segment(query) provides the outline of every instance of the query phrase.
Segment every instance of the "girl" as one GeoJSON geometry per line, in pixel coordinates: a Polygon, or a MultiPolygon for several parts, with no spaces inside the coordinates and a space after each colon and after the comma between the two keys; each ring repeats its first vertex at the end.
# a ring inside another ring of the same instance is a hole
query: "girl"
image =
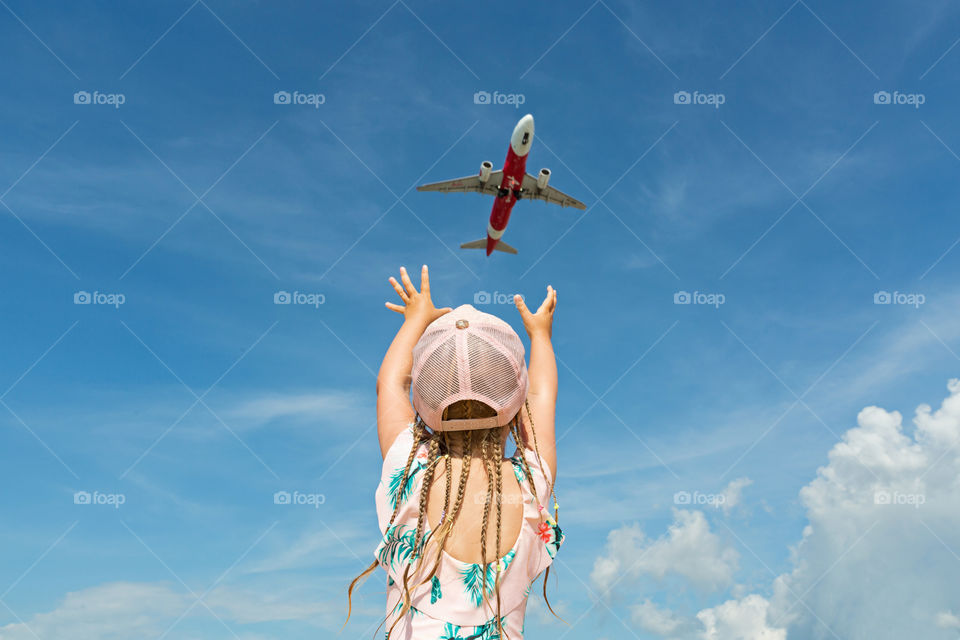
{"type": "Polygon", "coordinates": [[[564,538],[555,520],[558,508],[554,497],[554,518],[548,510],[556,466],[554,422],[558,374],[551,341],[552,321],[558,295],[551,286],[537,313],[531,313],[519,295],[514,299],[532,346],[528,372],[522,341],[506,322],[468,306],[436,309],[431,298],[427,267],[423,265],[420,292],[415,287],[405,269],[401,267],[401,283],[389,278],[403,304],[386,303],[387,307],[404,315],[404,322],[383,359],[377,382],[378,435],[384,461],[376,502],[382,537],[374,562],[348,587],[348,604],[356,583],[380,566],[387,572],[387,639],[418,640],[522,640],[526,601],[533,581],[550,565],[564,538]],[[504,453],[507,440],[512,436],[517,452],[508,459],[504,453]]]}

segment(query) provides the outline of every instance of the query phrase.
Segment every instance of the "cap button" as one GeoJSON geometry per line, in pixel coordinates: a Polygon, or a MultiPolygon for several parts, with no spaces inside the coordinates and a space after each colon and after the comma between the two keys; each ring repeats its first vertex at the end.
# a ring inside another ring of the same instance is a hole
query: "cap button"
{"type": "Polygon", "coordinates": [[[469,321],[465,319],[459,319],[461,320],[457,320],[455,325],[457,329],[465,329],[469,327],[469,321]]]}

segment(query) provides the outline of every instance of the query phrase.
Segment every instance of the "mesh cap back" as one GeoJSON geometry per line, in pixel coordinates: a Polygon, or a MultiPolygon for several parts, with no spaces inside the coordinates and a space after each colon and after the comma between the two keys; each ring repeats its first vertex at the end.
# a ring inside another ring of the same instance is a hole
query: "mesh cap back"
{"type": "Polygon", "coordinates": [[[526,397],[528,383],[524,347],[519,337],[509,324],[493,315],[481,312],[470,305],[462,305],[430,324],[413,349],[412,384],[413,406],[430,429],[441,431],[487,428],[507,425],[520,410],[526,397]],[[456,420],[442,420],[444,408],[462,400],[474,400],[482,402],[497,411],[496,417],[456,420]]]}

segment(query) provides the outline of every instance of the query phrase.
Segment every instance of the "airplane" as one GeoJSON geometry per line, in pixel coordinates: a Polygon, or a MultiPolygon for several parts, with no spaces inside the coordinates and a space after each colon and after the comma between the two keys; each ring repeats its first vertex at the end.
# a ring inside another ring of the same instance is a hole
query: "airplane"
{"type": "Polygon", "coordinates": [[[493,171],[493,163],[484,160],[477,175],[417,186],[417,191],[458,192],[475,192],[495,196],[485,238],[461,244],[462,249],[485,249],[488,257],[495,250],[517,255],[517,250],[502,240],[514,204],[520,199],[536,199],[566,207],[570,206],[583,211],[586,207],[583,203],[548,185],[551,171],[544,167],[536,177],[526,173],[526,162],[532,144],[534,132],[534,118],[529,113],[520,119],[513,131],[503,170],[493,171]]]}

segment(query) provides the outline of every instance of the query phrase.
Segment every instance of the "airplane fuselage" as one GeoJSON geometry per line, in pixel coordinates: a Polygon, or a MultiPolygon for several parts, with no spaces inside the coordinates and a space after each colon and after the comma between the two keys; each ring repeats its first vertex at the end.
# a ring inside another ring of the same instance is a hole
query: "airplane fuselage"
{"type": "Polygon", "coordinates": [[[493,204],[488,225],[486,253],[489,256],[506,229],[513,206],[521,196],[521,190],[526,171],[526,164],[534,134],[534,124],[532,116],[526,115],[518,122],[512,135],[502,173],[502,178],[498,193],[493,204]]]}

